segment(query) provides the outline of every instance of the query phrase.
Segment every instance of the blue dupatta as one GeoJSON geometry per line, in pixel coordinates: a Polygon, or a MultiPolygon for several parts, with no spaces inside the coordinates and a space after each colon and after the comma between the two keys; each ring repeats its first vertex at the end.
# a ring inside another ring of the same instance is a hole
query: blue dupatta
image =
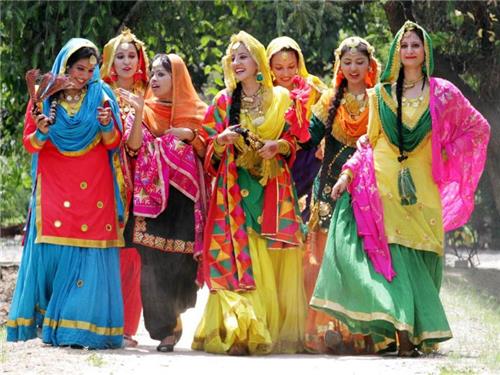
{"type": "MultiPolygon", "coordinates": [[[[100,125],[97,119],[97,109],[105,101],[109,104],[115,121],[122,133],[123,128],[115,95],[110,87],[100,79],[100,70],[96,64],[91,80],[87,83],[87,91],[79,110],[74,116],[69,116],[65,109],[58,104],[56,108],[55,124],[51,125],[48,134],[50,140],[59,151],[64,154],[78,154],[92,147],[95,142],[99,140],[100,134],[100,125]]],[[[58,54],[51,69],[52,74],[66,74],[67,61],[72,54],[82,47],[89,47],[98,51],[97,47],[89,40],[81,38],[71,38],[64,46],[58,54]]],[[[113,174],[115,197],[120,222],[124,221],[124,203],[121,198],[120,189],[117,178],[117,173],[121,173],[118,163],[114,162],[118,157],[117,149],[108,151],[109,161],[113,174]]],[[[38,153],[33,153],[31,172],[33,181],[36,181],[38,158],[38,153]]],[[[43,113],[48,116],[50,109],[50,97],[43,102],[43,113]]]]}

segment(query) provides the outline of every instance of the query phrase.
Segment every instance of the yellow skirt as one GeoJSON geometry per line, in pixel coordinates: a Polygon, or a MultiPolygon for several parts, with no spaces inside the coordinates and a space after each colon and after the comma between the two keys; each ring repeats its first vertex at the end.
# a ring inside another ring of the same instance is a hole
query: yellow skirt
{"type": "Polygon", "coordinates": [[[296,248],[281,250],[267,250],[267,240],[250,230],[249,235],[249,246],[256,289],[251,291],[239,292],[224,290],[218,290],[210,293],[202,319],[197,328],[191,349],[221,354],[227,353],[233,345],[243,346],[251,354],[286,353],[303,352],[304,326],[307,305],[304,292],[302,262],[303,253],[301,248],[296,248]]]}

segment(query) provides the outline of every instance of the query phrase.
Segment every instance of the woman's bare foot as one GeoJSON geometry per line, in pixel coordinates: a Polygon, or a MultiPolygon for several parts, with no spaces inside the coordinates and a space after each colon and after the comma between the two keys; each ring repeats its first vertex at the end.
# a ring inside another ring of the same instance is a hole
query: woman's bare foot
{"type": "Polygon", "coordinates": [[[138,341],[133,338],[132,336],[124,335],[123,339],[124,341],[124,346],[127,347],[135,347],[138,345],[138,341]]]}

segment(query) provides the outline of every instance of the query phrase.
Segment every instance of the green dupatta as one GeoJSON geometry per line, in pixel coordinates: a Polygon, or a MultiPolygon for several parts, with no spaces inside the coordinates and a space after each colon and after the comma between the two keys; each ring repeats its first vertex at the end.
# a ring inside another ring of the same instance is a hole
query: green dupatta
{"type": "MultiPolygon", "coordinates": [[[[401,41],[405,33],[411,30],[418,29],[423,33],[425,58],[422,68],[423,74],[429,79],[433,71],[434,65],[432,46],[432,41],[428,33],[424,29],[414,22],[407,21],[397,33],[390,47],[388,63],[381,77],[381,82],[376,88],[376,92],[379,108],[379,112],[383,129],[392,144],[406,152],[414,150],[431,130],[432,124],[429,108],[425,110],[418,120],[417,124],[413,128],[403,123],[402,130],[402,145],[400,145],[398,128],[397,123],[397,105],[392,98],[391,93],[391,87],[397,81],[402,65],[400,59],[400,49],[401,41]]],[[[414,205],[417,201],[416,188],[409,169],[404,162],[406,156],[401,155],[398,158],[401,164],[401,169],[398,175],[398,188],[402,205],[414,205]]]]}

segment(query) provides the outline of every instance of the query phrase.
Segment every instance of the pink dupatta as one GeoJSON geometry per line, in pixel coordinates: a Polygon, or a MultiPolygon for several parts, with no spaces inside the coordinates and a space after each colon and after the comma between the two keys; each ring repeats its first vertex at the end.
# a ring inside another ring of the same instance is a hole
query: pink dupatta
{"type": "MultiPolygon", "coordinates": [[[[485,164],[490,131],[488,122],[470,103],[453,84],[443,79],[430,78],[430,110],[432,121],[432,176],[438,186],[442,202],[444,231],[449,231],[464,225],[468,220],[474,208],[474,194],[485,164]]],[[[348,169],[355,175],[348,191],[352,194],[352,206],[358,229],[358,234],[363,240],[363,246],[376,271],[381,274],[390,282],[395,275],[383,223],[383,208],[376,182],[372,147],[358,143],[358,149],[351,159],[343,166],[343,170],[348,169]]]]}
{"type": "MultiPolygon", "coordinates": [[[[126,174],[127,186],[133,186],[132,198],[133,202],[133,215],[154,218],[159,216],[167,207],[170,184],[194,202],[195,226],[195,237],[194,254],[201,253],[203,243],[202,238],[205,218],[208,193],[204,179],[203,167],[191,145],[186,144],[171,134],[156,137],[143,125],[143,143],[139,151],[133,167],[127,166],[123,169],[126,174]]],[[[124,139],[128,139],[134,120],[134,116],[128,116],[126,120],[126,127],[124,139]]]]}

